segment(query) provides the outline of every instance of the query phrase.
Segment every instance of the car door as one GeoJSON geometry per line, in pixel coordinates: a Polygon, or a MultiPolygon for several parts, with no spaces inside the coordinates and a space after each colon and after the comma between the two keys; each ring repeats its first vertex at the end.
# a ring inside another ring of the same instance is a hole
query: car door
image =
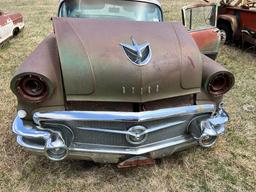
{"type": "Polygon", "coordinates": [[[10,37],[11,36],[12,36],[13,23],[11,19],[6,16],[2,16],[0,19],[1,19],[0,32],[0,43],[4,41],[10,37]]]}
{"type": "Polygon", "coordinates": [[[4,17],[5,16],[0,15],[0,44],[3,40],[4,36],[4,32],[3,28],[6,23],[6,21],[4,17]]]}
{"type": "Polygon", "coordinates": [[[182,17],[184,26],[185,26],[194,39],[202,53],[215,60],[218,54],[221,41],[221,37],[219,29],[217,27],[217,12],[218,8],[216,4],[195,4],[197,5],[192,5],[183,7],[182,10],[182,17]]]}

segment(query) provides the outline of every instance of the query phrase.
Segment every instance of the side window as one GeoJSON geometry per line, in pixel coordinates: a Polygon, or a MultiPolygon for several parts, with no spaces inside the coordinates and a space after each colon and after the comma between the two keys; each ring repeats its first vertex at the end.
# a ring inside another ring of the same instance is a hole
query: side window
{"type": "Polygon", "coordinates": [[[198,6],[184,7],[182,11],[183,19],[183,23],[187,29],[187,30],[192,31],[199,30],[216,27],[217,5],[200,5],[202,6],[198,6]]]}

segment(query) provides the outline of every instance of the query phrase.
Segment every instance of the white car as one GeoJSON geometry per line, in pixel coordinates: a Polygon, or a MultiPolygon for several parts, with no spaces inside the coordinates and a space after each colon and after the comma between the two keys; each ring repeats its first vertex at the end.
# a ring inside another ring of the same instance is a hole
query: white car
{"type": "Polygon", "coordinates": [[[0,45],[7,40],[12,37],[17,35],[24,27],[24,23],[23,16],[19,13],[5,13],[1,11],[0,12],[0,45]]]}

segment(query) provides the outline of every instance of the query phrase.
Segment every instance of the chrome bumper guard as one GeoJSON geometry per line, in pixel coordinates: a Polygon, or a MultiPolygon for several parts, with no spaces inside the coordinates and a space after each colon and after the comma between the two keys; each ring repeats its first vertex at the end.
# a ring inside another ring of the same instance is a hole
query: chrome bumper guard
{"type": "Polygon", "coordinates": [[[34,113],[33,122],[28,122],[17,116],[13,124],[13,131],[17,136],[17,142],[23,147],[29,150],[46,155],[50,159],[56,161],[62,160],[68,157],[88,160],[92,160],[96,162],[102,162],[117,163],[128,156],[150,156],[150,158],[158,158],[169,155],[177,151],[182,150],[198,143],[203,147],[210,147],[215,144],[217,137],[225,132],[224,126],[229,120],[227,113],[223,109],[222,105],[217,108],[213,105],[198,105],[182,107],[162,109],[154,111],[140,112],[81,112],[71,111],[40,113],[34,113]],[[63,133],[57,130],[48,129],[43,126],[43,122],[68,121],[79,121],[132,122],[136,124],[141,124],[155,120],[160,120],[168,118],[173,118],[191,115],[190,122],[186,122],[187,134],[177,136],[167,139],[152,143],[143,144],[149,134],[185,123],[184,121],[178,121],[172,122],[167,125],[153,127],[148,129],[143,126],[137,125],[126,131],[107,129],[102,129],[83,127],[77,127],[78,129],[95,132],[101,132],[122,135],[134,146],[114,146],[108,145],[72,142],[74,135],[71,129],[67,128],[67,135],[63,135],[63,133]],[[39,140],[42,142],[32,142],[39,140]]]}

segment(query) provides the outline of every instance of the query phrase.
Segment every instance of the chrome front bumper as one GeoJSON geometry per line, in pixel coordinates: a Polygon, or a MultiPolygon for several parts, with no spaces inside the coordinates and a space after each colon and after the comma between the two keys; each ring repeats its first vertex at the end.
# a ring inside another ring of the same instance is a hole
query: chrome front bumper
{"type": "Polygon", "coordinates": [[[90,160],[97,162],[108,163],[117,163],[130,157],[137,156],[144,156],[155,159],[170,155],[175,152],[182,150],[197,144],[197,143],[203,147],[210,147],[216,143],[217,136],[224,133],[224,126],[228,121],[228,116],[221,106],[216,108],[214,105],[195,105],[190,106],[135,113],[131,112],[86,112],[66,111],[60,112],[38,113],[34,114],[33,122],[26,121],[17,116],[13,124],[13,131],[17,136],[17,142],[23,147],[27,149],[41,154],[45,154],[49,159],[57,161],[67,158],[72,158],[90,160]]]}

